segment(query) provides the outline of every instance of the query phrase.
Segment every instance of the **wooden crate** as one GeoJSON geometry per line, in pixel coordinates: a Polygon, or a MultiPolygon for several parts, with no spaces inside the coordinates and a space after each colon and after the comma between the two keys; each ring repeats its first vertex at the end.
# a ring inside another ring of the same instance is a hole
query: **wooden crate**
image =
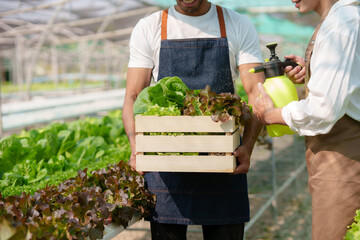
{"type": "Polygon", "coordinates": [[[231,154],[240,144],[240,132],[239,127],[235,125],[235,119],[232,118],[228,121],[224,123],[213,121],[210,116],[145,116],[137,115],[135,119],[136,141],[136,150],[139,154],[136,159],[137,170],[147,172],[151,171],[170,172],[215,172],[232,173],[236,166],[236,158],[231,154]],[[207,133],[207,135],[182,135],[178,136],[166,135],[146,135],[152,132],[176,132],[187,133],[191,132],[202,133],[207,133]],[[208,153],[208,155],[201,155],[197,156],[187,155],[148,155],[155,152],[170,153],[208,153]]]}

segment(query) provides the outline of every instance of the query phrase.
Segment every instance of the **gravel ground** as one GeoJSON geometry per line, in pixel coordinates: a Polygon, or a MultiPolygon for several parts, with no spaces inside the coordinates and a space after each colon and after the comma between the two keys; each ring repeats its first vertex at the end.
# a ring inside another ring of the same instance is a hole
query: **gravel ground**
{"type": "MultiPolygon", "coordinates": [[[[305,168],[296,180],[291,183],[288,188],[281,193],[272,204],[250,228],[246,233],[245,240],[311,240],[311,200],[307,185],[307,173],[305,168]]],[[[275,178],[273,178],[272,165],[272,152],[263,146],[256,146],[252,158],[251,168],[248,177],[251,217],[253,217],[268,200],[271,196],[273,192],[273,183],[275,179],[277,190],[305,160],[304,139],[295,135],[293,136],[285,136],[273,139],[273,154],[276,161],[276,167],[275,178]]],[[[151,239],[150,231],[148,222],[141,220],[124,231],[112,240],[147,240],[151,239]]],[[[201,226],[189,226],[187,236],[187,240],[202,240],[201,226]]]]}

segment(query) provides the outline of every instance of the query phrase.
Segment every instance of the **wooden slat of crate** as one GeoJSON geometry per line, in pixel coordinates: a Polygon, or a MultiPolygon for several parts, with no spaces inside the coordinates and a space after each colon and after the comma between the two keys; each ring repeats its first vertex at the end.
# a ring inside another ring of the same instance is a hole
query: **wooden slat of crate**
{"type": "Polygon", "coordinates": [[[138,132],[210,132],[233,132],[239,127],[235,125],[235,119],[231,118],[226,122],[223,123],[219,122],[214,122],[211,118],[211,116],[145,116],[137,115],[135,118],[136,125],[135,126],[135,131],[138,132]]]}
{"type": "Polygon", "coordinates": [[[240,135],[239,129],[232,134],[226,135],[184,135],[178,136],[156,135],[136,135],[136,151],[139,152],[214,152],[229,153],[234,151],[240,144],[240,135]]]}
{"type": "Polygon", "coordinates": [[[139,171],[150,172],[154,171],[163,172],[206,172],[229,173],[233,173],[236,167],[236,160],[234,156],[181,156],[169,155],[137,155],[136,160],[137,170],[139,171]]]}
{"type": "Polygon", "coordinates": [[[178,172],[209,172],[232,173],[236,166],[236,160],[232,153],[240,144],[240,130],[235,124],[235,119],[233,118],[224,123],[213,121],[210,116],[143,116],[137,115],[135,121],[135,129],[138,134],[136,136],[136,151],[140,154],[136,156],[137,162],[137,170],[147,172],[153,171],[178,172]],[[177,153],[180,152],[184,153],[189,152],[220,153],[225,153],[225,155],[217,156],[209,154],[209,155],[192,156],[186,155],[148,155],[147,152],[165,152],[169,153],[173,152],[177,153]],[[181,132],[185,133],[189,132],[204,133],[209,133],[205,135],[180,135],[176,136],[168,135],[143,135],[149,132],[181,132]],[[221,133],[220,135],[213,133],[221,133]]]}

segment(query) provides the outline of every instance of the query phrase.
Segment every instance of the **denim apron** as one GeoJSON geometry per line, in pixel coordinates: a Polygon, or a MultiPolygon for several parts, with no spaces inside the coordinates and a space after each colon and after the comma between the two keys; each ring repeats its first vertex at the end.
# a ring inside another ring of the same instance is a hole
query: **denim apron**
{"type": "MultiPolygon", "coordinates": [[[[237,175],[220,173],[186,173],[152,172],[145,174],[146,185],[149,191],[156,195],[156,205],[147,219],[154,222],[173,224],[196,225],[221,225],[242,223],[249,220],[249,205],[246,174],[237,175]]],[[[211,38],[167,40],[167,9],[162,13],[162,35],[159,64],[159,79],[169,76],[179,76],[190,89],[204,89],[208,84],[216,93],[227,92],[234,93],[234,89],[229,60],[229,51],[222,9],[217,6],[217,12],[220,26],[221,38],[211,38]]]]}

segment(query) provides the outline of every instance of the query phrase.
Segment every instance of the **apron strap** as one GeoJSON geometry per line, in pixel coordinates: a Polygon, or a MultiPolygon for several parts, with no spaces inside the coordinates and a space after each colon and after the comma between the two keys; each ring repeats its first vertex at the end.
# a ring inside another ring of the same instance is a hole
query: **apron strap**
{"type": "Polygon", "coordinates": [[[221,36],[222,38],[226,38],[226,30],[224,18],[222,8],[220,6],[216,5],[218,18],[220,27],[221,36]]]}
{"type": "Polygon", "coordinates": [[[168,9],[165,9],[162,14],[161,29],[161,40],[163,40],[167,39],[167,25],[168,13],[168,9]]]}
{"type": "MultiPolygon", "coordinates": [[[[218,18],[220,29],[221,36],[222,38],[226,38],[226,30],[224,18],[222,9],[220,6],[216,5],[218,18]]],[[[167,39],[167,25],[168,13],[168,9],[165,9],[162,14],[161,27],[161,40],[163,40],[167,39]]]]}

